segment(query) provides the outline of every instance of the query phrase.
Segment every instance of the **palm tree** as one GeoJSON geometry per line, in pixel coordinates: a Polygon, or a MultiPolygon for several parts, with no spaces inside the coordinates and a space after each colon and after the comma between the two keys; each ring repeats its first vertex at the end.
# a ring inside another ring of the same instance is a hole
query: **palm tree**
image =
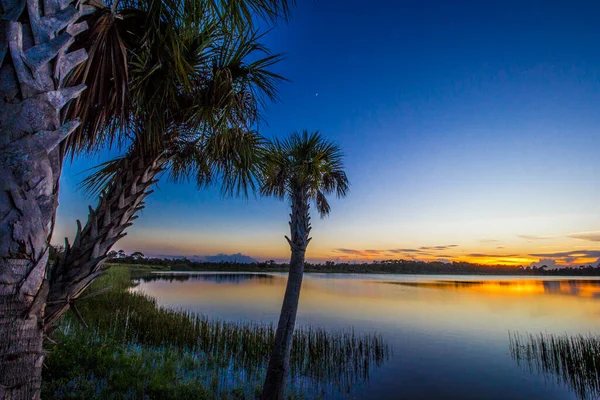
{"type": "Polygon", "coordinates": [[[288,280],[262,394],[262,399],[284,399],[285,384],[290,362],[290,354],[303,275],[306,249],[311,239],[309,235],[311,230],[309,210],[309,202],[313,202],[322,219],[329,214],[331,208],[325,196],[335,193],[339,198],[347,196],[349,183],[343,168],[343,156],[339,147],[321,136],[318,132],[310,133],[305,131],[301,133],[292,133],[289,138],[282,141],[276,140],[267,146],[264,157],[261,194],[274,196],[281,199],[287,198],[291,202],[290,227],[290,237],[286,237],[291,249],[291,255],[288,280]]]}
{"type": "Polygon", "coordinates": [[[59,181],[62,165],[62,154],[59,144],[77,128],[78,120],[61,120],[61,111],[67,103],[81,94],[86,85],[71,86],[66,80],[71,71],[87,57],[85,49],[69,50],[76,36],[86,28],[85,23],[76,23],[81,17],[95,11],[100,2],[91,3],[59,0],[36,1],[8,0],[0,4],[0,289],[0,398],[31,398],[39,395],[43,355],[41,321],[48,285],[44,280],[49,253],[49,242],[57,206],[59,181]]]}
{"type": "MultiPolygon", "coordinates": [[[[269,53],[258,41],[261,37],[252,31],[232,29],[228,22],[216,24],[210,14],[201,12],[172,16],[170,10],[150,8],[146,14],[160,13],[160,17],[146,18],[160,20],[160,29],[153,30],[153,40],[145,40],[145,45],[131,52],[127,92],[129,107],[127,131],[134,139],[125,156],[104,164],[83,183],[92,193],[101,195],[98,206],[90,209],[87,223],[83,227],[77,221],[77,233],[73,244],[66,243],[64,255],[52,269],[45,319],[46,332],[50,332],[57,319],[70,308],[79,316],[75,302],[88,285],[102,273],[102,268],[112,246],[126,234],[126,228],[131,226],[161,172],[169,169],[172,178],[178,180],[193,177],[201,187],[220,179],[226,193],[246,193],[253,182],[255,161],[262,139],[252,128],[260,118],[260,106],[265,99],[276,100],[276,83],[284,78],[268,70],[282,58],[269,53]]],[[[115,129],[114,121],[123,122],[114,117],[106,129],[115,129]]],[[[92,113],[89,122],[104,117],[92,113]]]]}
{"type": "MultiPolygon", "coordinates": [[[[135,49],[143,51],[155,32],[160,36],[164,31],[151,29],[136,36],[142,29],[166,27],[183,15],[210,15],[211,26],[223,21],[233,33],[248,28],[253,15],[258,14],[270,20],[287,15],[287,1],[282,0],[126,1],[121,9],[117,1],[109,9],[99,0],[76,1],[62,0],[4,0],[0,6],[0,150],[0,339],[0,398],[38,398],[41,380],[43,327],[44,312],[49,292],[61,292],[52,286],[51,281],[67,290],[62,279],[47,280],[49,276],[56,277],[67,270],[54,271],[47,266],[50,240],[56,213],[60,175],[64,156],[68,151],[93,150],[113,141],[119,142],[127,138],[127,130],[119,129],[130,122],[129,110],[136,105],[129,101],[130,48],[126,46],[132,35],[135,49]],[[173,17],[171,21],[153,20],[146,25],[138,24],[146,8],[169,9],[173,17]],[[76,101],[87,86],[88,90],[83,103],[76,101]]],[[[96,276],[85,276],[88,282],[96,276]]],[[[78,279],[82,275],[70,274],[78,279]]]]}

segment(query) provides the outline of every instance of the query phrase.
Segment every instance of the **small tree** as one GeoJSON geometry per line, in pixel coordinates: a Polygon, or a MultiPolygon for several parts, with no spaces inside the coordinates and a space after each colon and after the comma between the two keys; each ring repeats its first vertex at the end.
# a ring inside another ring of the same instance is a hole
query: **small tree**
{"type": "Polygon", "coordinates": [[[289,138],[282,141],[276,140],[268,145],[265,153],[261,191],[262,195],[271,195],[281,199],[288,198],[291,204],[290,225],[291,237],[286,237],[291,249],[291,256],[288,280],[262,394],[262,400],[284,399],[285,382],[289,368],[291,348],[305,263],[305,253],[310,240],[309,235],[311,231],[309,209],[309,203],[313,201],[321,217],[328,215],[331,208],[325,196],[334,193],[339,197],[345,197],[349,189],[349,182],[343,169],[342,154],[338,146],[324,139],[318,132],[309,133],[305,131],[301,133],[292,133],[289,138]]]}

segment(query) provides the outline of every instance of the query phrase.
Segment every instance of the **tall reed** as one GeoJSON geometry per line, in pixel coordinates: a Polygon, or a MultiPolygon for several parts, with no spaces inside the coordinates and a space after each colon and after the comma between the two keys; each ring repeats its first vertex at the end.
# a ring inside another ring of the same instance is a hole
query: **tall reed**
{"type": "MultiPolygon", "coordinates": [[[[46,378],[52,381],[70,382],[62,371],[78,371],[71,364],[98,362],[93,360],[99,353],[95,350],[107,346],[125,359],[133,357],[142,357],[139,368],[152,364],[162,367],[167,360],[178,360],[173,369],[181,382],[200,382],[214,393],[225,393],[234,389],[246,393],[241,398],[250,398],[254,390],[260,387],[274,338],[275,328],[269,324],[228,322],[209,318],[197,313],[159,307],[155,299],[142,293],[132,291],[129,269],[116,267],[111,269],[109,274],[91,288],[90,292],[108,286],[113,288],[100,295],[90,298],[78,306],[90,329],[83,329],[76,319],[71,316],[65,319],[53,337],[59,344],[50,348],[46,378]],[[88,347],[93,352],[84,359],[74,359],[71,354],[65,354],[63,343],[73,341],[71,352],[78,352],[77,348],[88,347]]],[[[292,349],[290,394],[306,396],[310,398],[335,391],[348,391],[356,384],[367,381],[372,370],[382,365],[390,357],[391,349],[379,334],[356,334],[353,330],[333,332],[313,327],[306,327],[296,330],[292,349]]],[[[94,370],[95,379],[108,379],[115,370],[121,367],[114,359],[105,361],[113,367],[103,370],[94,370]]],[[[143,386],[138,393],[145,393],[143,386]]]]}
{"type": "Polygon", "coordinates": [[[556,383],[568,386],[579,398],[583,400],[600,398],[600,336],[591,334],[585,335],[557,335],[545,333],[531,334],[525,334],[509,332],[510,351],[513,359],[521,366],[532,372],[542,373],[555,379],[556,383]]]}

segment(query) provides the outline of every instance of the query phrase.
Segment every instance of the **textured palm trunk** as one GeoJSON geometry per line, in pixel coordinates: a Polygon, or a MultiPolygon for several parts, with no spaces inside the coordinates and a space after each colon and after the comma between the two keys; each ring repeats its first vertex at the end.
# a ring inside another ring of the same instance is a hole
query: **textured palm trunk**
{"type": "Polygon", "coordinates": [[[121,167],[108,191],[100,199],[96,209],[90,208],[87,222],[82,230],[81,223],[77,220],[77,234],[72,244],[67,243],[65,253],[59,258],[57,265],[53,267],[46,309],[45,322],[48,331],[60,317],[60,316],[70,308],[81,318],[74,303],[89,284],[102,273],[102,268],[108,253],[114,244],[126,235],[125,231],[137,217],[135,214],[144,207],[143,201],[151,192],[150,187],[156,183],[156,177],[161,171],[168,160],[167,156],[160,155],[155,157],[137,156],[123,159],[121,167]]]}
{"type": "Polygon", "coordinates": [[[286,237],[291,248],[290,266],[287,284],[269,363],[261,397],[262,400],[284,399],[287,378],[290,366],[290,360],[293,338],[303,276],[306,249],[310,240],[309,235],[311,230],[309,213],[308,196],[306,190],[297,190],[292,199],[292,211],[290,218],[291,239],[286,237]]]}
{"type": "Polygon", "coordinates": [[[86,51],[67,52],[76,35],[87,28],[86,23],[75,23],[79,18],[94,11],[94,7],[65,0],[45,0],[41,5],[39,0],[2,0],[0,7],[0,279],[0,399],[39,399],[43,356],[42,350],[44,305],[48,291],[47,274],[48,248],[58,202],[58,186],[62,165],[62,153],[59,145],[78,125],[77,121],[62,123],[60,116],[61,109],[84,90],[84,86],[64,87],[65,77],[73,68],[86,59],[86,51]]]}

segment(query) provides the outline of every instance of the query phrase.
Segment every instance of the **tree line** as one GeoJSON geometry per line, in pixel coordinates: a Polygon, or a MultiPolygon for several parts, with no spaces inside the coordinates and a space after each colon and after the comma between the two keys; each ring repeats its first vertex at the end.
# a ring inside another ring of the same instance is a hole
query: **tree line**
{"type": "MultiPolygon", "coordinates": [[[[399,259],[401,260],[384,260],[368,262],[340,262],[328,261],[320,263],[305,262],[305,272],[324,273],[370,273],[377,274],[381,273],[400,274],[449,274],[504,275],[566,276],[600,276],[600,265],[587,265],[551,268],[545,265],[534,266],[487,265],[465,262],[454,262],[448,263],[435,261],[431,262],[399,259]]],[[[176,271],[214,271],[233,272],[242,271],[265,272],[288,272],[290,263],[277,263],[272,260],[250,263],[195,261],[185,258],[160,258],[144,257],[139,251],[128,255],[124,255],[119,258],[112,258],[109,263],[144,265],[152,266],[161,269],[176,271]]]]}

